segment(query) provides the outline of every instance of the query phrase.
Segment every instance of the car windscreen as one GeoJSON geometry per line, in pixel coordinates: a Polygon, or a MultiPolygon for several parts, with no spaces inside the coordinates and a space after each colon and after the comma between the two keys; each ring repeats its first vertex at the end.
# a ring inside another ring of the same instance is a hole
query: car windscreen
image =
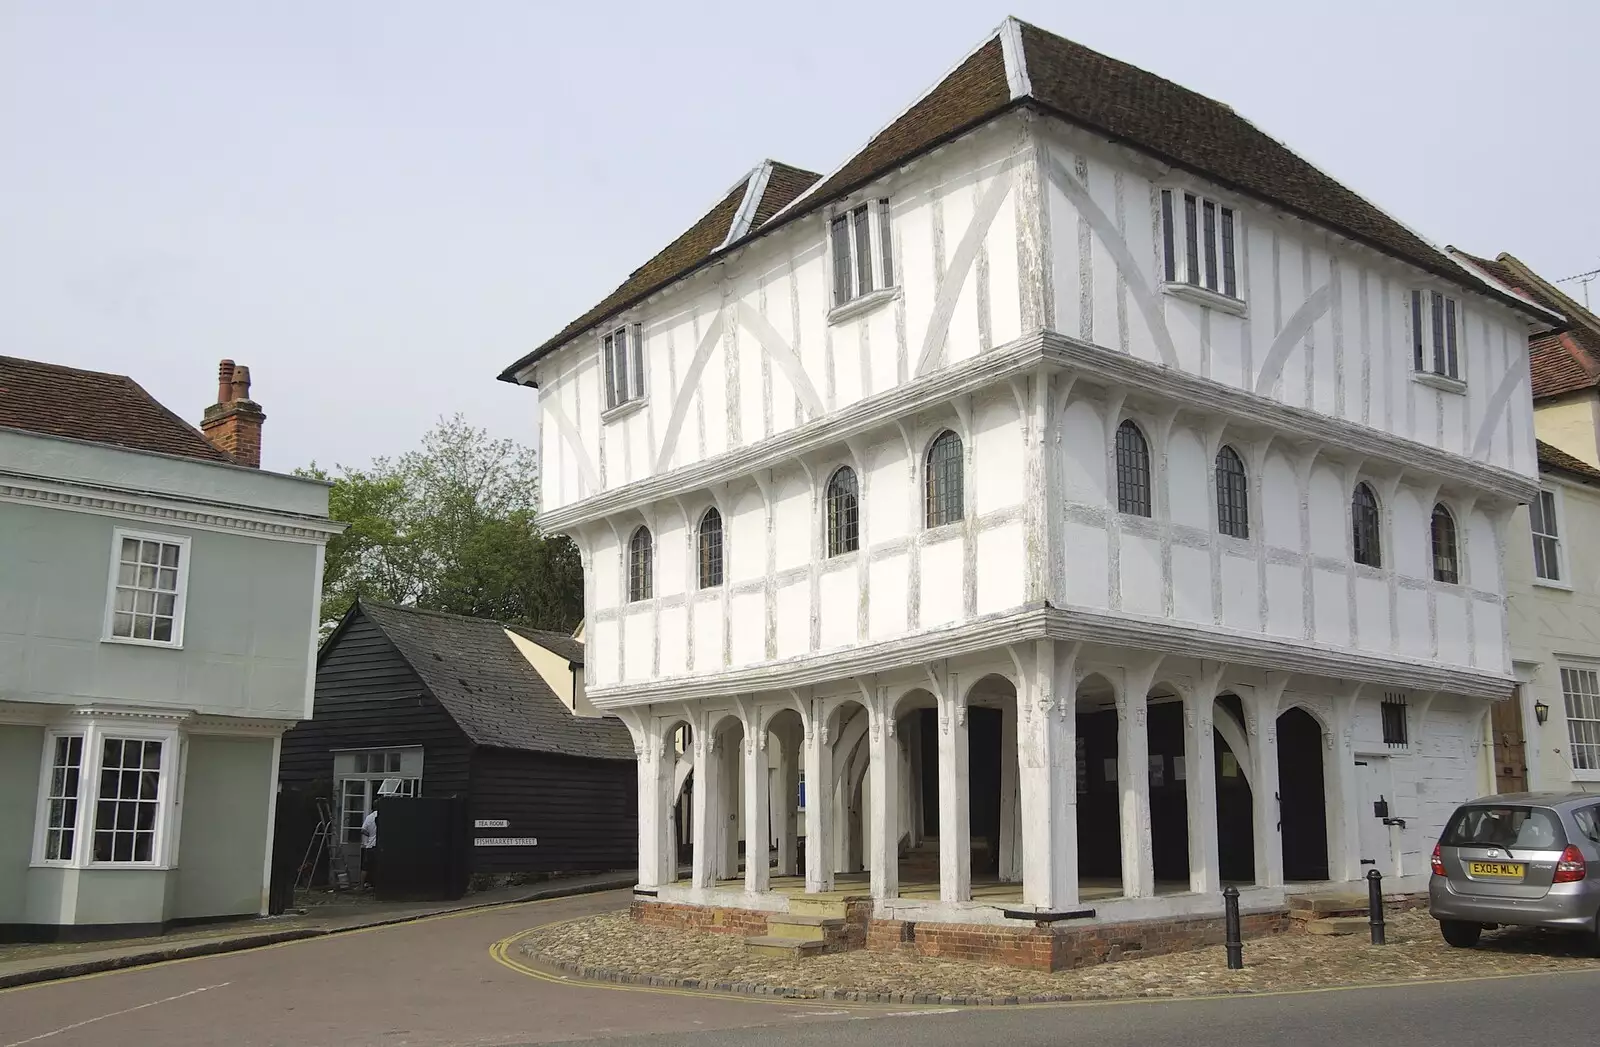
{"type": "Polygon", "coordinates": [[[1541,808],[1509,805],[1475,805],[1460,808],[1451,819],[1441,840],[1445,846],[1476,846],[1543,851],[1563,849],[1567,843],[1559,818],[1553,811],[1541,808]]]}

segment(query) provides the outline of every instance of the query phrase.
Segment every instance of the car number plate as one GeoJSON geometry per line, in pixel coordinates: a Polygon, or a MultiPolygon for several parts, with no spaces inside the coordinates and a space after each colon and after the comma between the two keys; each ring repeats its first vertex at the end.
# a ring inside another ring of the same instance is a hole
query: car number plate
{"type": "Polygon", "coordinates": [[[1525,863],[1476,861],[1470,861],[1468,865],[1469,874],[1475,877],[1506,879],[1522,879],[1525,874],[1525,863]]]}

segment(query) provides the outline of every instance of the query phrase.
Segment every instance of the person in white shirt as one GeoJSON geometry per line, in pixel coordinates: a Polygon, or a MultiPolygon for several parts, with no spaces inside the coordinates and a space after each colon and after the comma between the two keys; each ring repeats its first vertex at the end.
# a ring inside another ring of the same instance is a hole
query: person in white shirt
{"type": "Polygon", "coordinates": [[[361,867],[364,874],[364,882],[369,887],[373,886],[377,862],[378,814],[375,801],[373,809],[366,814],[361,825],[361,867]]]}

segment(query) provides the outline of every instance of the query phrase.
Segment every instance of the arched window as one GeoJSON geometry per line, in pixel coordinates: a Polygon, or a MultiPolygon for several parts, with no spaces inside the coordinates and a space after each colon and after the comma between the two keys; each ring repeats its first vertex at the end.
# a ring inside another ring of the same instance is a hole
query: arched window
{"type": "Polygon", "coordinates": [[[1352,501],[1353,555],[1356,563],[1374,567],[1382,567],[1379,511],[1377,499],[1369,486],[1365,482],[1357,484],[1352,501]]]}
{"type": "Polygon", "coordinates": [[[1459,584],[1459,567],[1456,523],[1448,508],[1442,504],[1436,504],[1432,512],[1431,525],[1433,576],[1436,581],[1454,584],[1459,584]]]}
{"type": "Polygon", "coordinates": [[[835,471],[828,481],[826,491],[826,522],[827,552],[830,557],[856,551],[859,546],[859,501],[857,480],[854,471],[846,466],[835,471]]]}
{"type": "Polygon", "coordinates": [[[1241,457],[1229,446],[1224,445],[1217,454],[1215,466],[1218,525],[1221,533],[1239,538],[1249,538],[1247,475],[1241,457]]]}
{"type": "Polygon", "coordinates": [[[641,526],[634,531],[629,544],[628,598],[631,602],[651,599],[653,590],[653,543],[651,533],[647,527],[641,526]]]}
{"type": "Polygon", "coordinates": [[[952,431],[946,429],[931,444],[926,456],[925,501],[925,525],[931,528],[961,520],[964,514],[963,467],[963,446],[960,437],[952,431]]]}
{"type": "Polygon", "coordinates": [[[699,586],[701,589],[722,586],[724,578],[723,535],[723,523],[718,508],[712,507],[707,509],[701,518],[698,530],[698,576],[699,586]]]}
{"type": "Polygon", "coordinates": [[[1148,445],[1140,429],[1131,420],[1121,423],[1115,437],[1118,510],[1123,513],[1147,517],[1151,517],[1151,481],[1148,445]]]}

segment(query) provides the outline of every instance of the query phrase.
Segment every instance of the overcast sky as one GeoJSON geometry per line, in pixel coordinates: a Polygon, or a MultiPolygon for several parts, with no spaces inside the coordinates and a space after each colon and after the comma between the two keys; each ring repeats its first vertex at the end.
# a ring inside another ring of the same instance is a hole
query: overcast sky
{"type": "Polygon", "coordinates": [[[1488,254],[1509,249],[1553,279],[1600,266],[1600,211],[1595,205],[1600,99],[1593,64],[1600,14],[1595,0],[1345,0],[1317,5],[1267,0],[1114,3],[1031,0],[809,0],[804,4],[417,0],[0,0],[0,353],[130,374],[191,421],[215,398],[215,362],[225,355],[250,366],[267,417],[263,465],[285,470],[310,461],[353,464],[411,448],[436,417],[459,411],[496,434],[533,442],[536,394],[494,381],[499,370],[589,307],[686,226],[764,156],[823,171],[836,166],[1011,13],[1224,101],[1434,241],[1488,254]]]}

